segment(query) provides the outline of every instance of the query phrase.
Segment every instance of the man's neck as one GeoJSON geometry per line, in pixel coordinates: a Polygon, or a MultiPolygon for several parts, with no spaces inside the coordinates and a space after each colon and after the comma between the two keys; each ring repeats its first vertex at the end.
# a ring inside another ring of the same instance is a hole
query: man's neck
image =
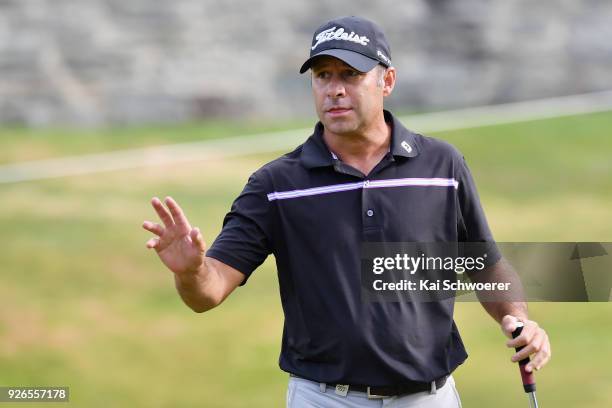
{"type": "Polygon", "coordinates": [[[366,175],[375,167],[390,149],[391,135],[391,126],[384,121],[384,117],[381,113],[380,119],[367,129],[353,133],[341,134],[336,134],[324,128],[323,137],[325,142],[330,150],[344,162],[356,168],[366,175]]]}

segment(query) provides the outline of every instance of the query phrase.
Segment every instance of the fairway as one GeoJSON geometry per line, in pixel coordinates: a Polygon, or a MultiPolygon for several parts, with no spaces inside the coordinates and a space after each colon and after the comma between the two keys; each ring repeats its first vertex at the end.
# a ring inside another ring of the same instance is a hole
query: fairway
{"type": "MultiPolygon", "coordinates": [[[[284,152],[276,152],[235,158],[0,185],[0,386],[49,385],[70,387],[71,407],[283,407],[287,377],[277,366],[283,324],[274,261],[272,257],[220,307],[204,314],[195,314],[182,303],[175,290],[172,275],[144,245],[150,235],[140,227],[144,219],[155,219],[150,197],[171,195],[180,203],[194,226],[200,227],[209,246],[221,228],[223,217],[253,171],[284,152]]],[[[445,132],[433,135],[451,142],[463,152],[475,178],[494,235],[498,241],[612,241],[612,112],[445,132]]],[[[553,350],[552,362],[538,375],[538,398],[542,407],[598,408],[612,406],[612,303],[531,303],[531,317],[548,330],[553,350]]],[[[458,303],[455,317],[470,357],[454,374],[465,407],[509,407],[528,406],[516,365],[497,325],[478,304],[458,303]]],[[[228,136],[250,129],[247,124],[212,124],[90,132],[43,131],[6,129],[0,131],[0,163],[228,136]]],[[[278,125],[259,125],[259,130],[276,130],[278,125]]]]}

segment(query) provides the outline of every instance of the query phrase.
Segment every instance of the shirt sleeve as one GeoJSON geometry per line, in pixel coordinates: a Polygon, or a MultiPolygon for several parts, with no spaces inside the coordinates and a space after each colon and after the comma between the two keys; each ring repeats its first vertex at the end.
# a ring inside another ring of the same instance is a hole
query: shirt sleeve
{"type": "Polygon", "coordinates": [[[259,174],[255,172],[250,177],[242,192],[234,201],[229,212],[224,217],[222,230],[205,255],[214,258],[236,269],[246,276],[240,286],[244,285],[254,270],[262,264],[271,252],[271,221],[270,217],[271,206],[259,174]]]}
{"type": "Polygon", "coordinates": [[[501,258],[501,254],[495,242],[482,207],[474,180],[463,156],[460,159],[457,175],[458,179],[457,198],[458,202],[457,209],[457,219],[458,241],[467,243],[464,248],[466,252],[474,252],[473,256],[481,255],[485,252],[487,257],[486,265],[489,266],[494,264],[501,258]]]}

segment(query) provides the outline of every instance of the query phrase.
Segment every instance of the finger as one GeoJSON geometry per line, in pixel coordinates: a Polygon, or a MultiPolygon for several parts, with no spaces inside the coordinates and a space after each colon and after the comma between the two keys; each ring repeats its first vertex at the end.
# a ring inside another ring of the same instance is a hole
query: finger
{"type": "Polygon", "coordinates": [[[174,226],[174,222],[169,211],[164,206],[158,197],[154,197],[151,202],[159,217],[167,229],[174,226]]]}
{"type": "Polygon", "coordinates": [[[511,338],[512,336],[512,332],[516,331],[517,325],[517,323],[521,321],[516,317],[511,315],[505,315],[502,319],[501,323],[502,331],[506,336],[511,338]]]}
{"type": "Polygon", "coordinates": [[[200,232],[199,228],[195,227],[197,228],[193,228],[190,232],[190,236],[192,240],[196,245],[202,252],[206,250],[206,245],[200,232]]]}
{"type": "Polygon", "coordinates": [[[525,322],[523,329],[520,335],[513,339],[508,340],[506,343],[508,347],[517,347],[525,345],[533,341],[533,339],[541,330],[536,322],[530,321],[525,322]]]}
{"type": "Polygon", "coordinates": [[[142,224],[143,228],[161,237],[164,233],[165,229],[159,224],[150,222],[151,221],[146,221],[142,224]]]}
{"type": "Polygon", "coordinates": [[[151,238],[151,239],[147,241],[146,246],[148,249],[152,249],[157,247],[159,244],[159,238],[155,237],[156,238],[151,238]]]}
{"type": "Polygon", "coordinates": [[[534,368],[536,371],[540,369],[546,364],[547,364],[551,357],[550,345],[548,335],[545,335],[543,343],[540,350],[535,354],[530,363],[526,367],[526,371],[531,372],[534,368]]]}
{"type": "Polygon", "coordinates": [[[506,345],[510,348],[514,348],[527,345],[531,341],[533,337],[533,333],[528,332],[527,330],[523,329],[523,331],[520,335],[515,338],[506,341],[506,345]]]}
{"type": "Polygon", "coordinates": [[[171,197],[166,197],[165,202],[169,209],[177,226],[185,229],[190,230],[191,228],[188,221],[181,208],[171,197]]]}
{"type": "Polygon", "coordinates": [[[528,340],[526,346],[518,352],[512,357],[512,361],[519,361],[541,350],[545,340],[546,333],[542,329],[538,329],[536,333],[528,340]]]}
{"type": "Polygon", "coordinates": [[[511,361],[516,362],[520,361],[528,357],[538,351],[541,345],[540,341],[536,339],[536,340],[529,343],[511,357],[511,361]]]}

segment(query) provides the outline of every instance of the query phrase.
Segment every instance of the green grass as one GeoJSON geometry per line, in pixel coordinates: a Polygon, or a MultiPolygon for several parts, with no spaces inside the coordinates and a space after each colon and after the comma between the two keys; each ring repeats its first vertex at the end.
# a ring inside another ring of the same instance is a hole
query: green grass
{"type": "Polygon", "coordinates": [[[0,164],[20,161],[52,158],[67,155],[86,154],[185,142],[194,142],[231,136],[244,135],[295,128],[311,127],[313,123],[302,120],[288,120],[270,123],[255,120],[234,122],[209,120],[204,122],[198,122],[174,125],[162,125],[154,126],[136,125],[86,129],[60,127],[39,129],[18,127],[8,127],[0,128],[0,164]]]}
{"type": "Polygon", "coordinates": [[[589,115],[574,116],[553,120],[546,120],[527,122],[503,126],[495,126],[441,133],[437,135],[457,146],[464,154],[469,165],[473,167],[477,176],[478,185],[486,186],[486,194],[510,197],[523,200],[570,194],[579,195],[612,195],[612,113],[598,113],[589,115]]]}
{"type": "MultiPolygon", "coordinates": [[[[218,232],[225,213],[253,170],[281,152],[234,159],[231,165],[221,160],[13,184],[0,186],[0,385],[70,385],[72,406],[163,407],[190,406],[217,407],[283,407],[287,377],[277,366],[282,328],[282,314],[272,257],[218,309],[197,315],[183,305],[175,291],[172,276],[144,246],[149,234],[140,228],[142,220],[155,218],[148,199],[153,196],[172,195],[183,205],[193,224],[199,226],[210,244],[218,232]]],[[[498,240],[517,241],[612,240],[612,171],[611,112],[437,134],[456,145],[465,155],[477,181],[490,223],[498,240]]],[[[537,375],[541,406],[593,408],[612,406],[612,341],[612,304],[577,304],[531,303],[531,315],[548,330],[553,346],[553,361],[537,375]]],[[[528,406],[516,370],[499,329],[478,304],[457,304],[456,319],[471,358],[454,373],[465,407],[505,407],[528,406]]],[[[218,130],[192,125],[111,132],[0,131],[0,159],[5,162],[224,136],[254,129],[244,124],[218,125],[218,130]]]]}

